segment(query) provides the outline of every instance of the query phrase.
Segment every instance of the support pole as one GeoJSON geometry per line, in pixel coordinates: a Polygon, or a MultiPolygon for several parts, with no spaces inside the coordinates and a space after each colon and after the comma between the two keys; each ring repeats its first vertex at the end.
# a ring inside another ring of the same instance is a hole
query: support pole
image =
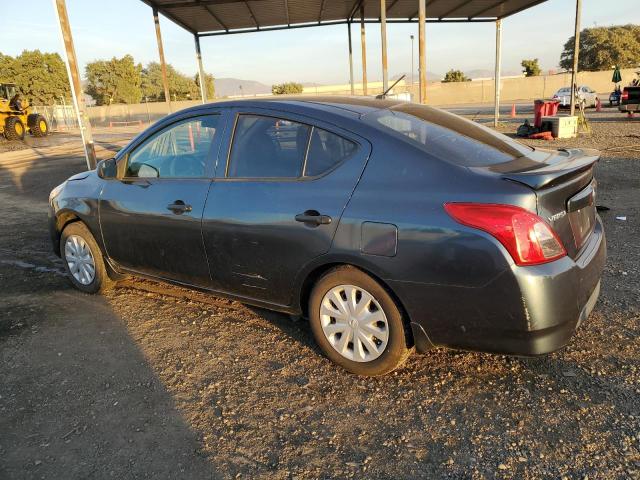
{"type": "Polygon", "coordinates": [[[196,57],[198,68],[199,81],[200,85],[201,97],[203,104],[207,102],[206,82],[206,78],[203,66],[199,36],[196,34],[194,34],[195,45],[196,53],[196,57]]]}
{"type": "Polygon", "coordinates": [[[348,40],[349,60],[350,82],[350,92],[352,96],[355,95],[354,73],[353,68],[353,59],[352,44],[351,27],[351,23],[347,21],[348,33],[348,40]]]}
{"type": "Polygon", "coordinates": [[[496,44],[495,67],[495,87],[494,110],[494,126],[497,127],[498,125],[500,113],[499,109],[500,107],[501,79],[501,45],[502,27],[501,18],[496,21],[496,44]]]}
{"type": "Polygon", "coordinates": [[[171,111],[171,102],[168,82],[165,58],[158,15],[158,10],[154,6],[153,11],[153,15],[156,33],[162,76],[164,90],[165,102],[167,103],[170,113],[171,111]]]}
{"type": "Polygon", "coordinates": [[[365,97],[368,93],[367,76],[366,42],[365,23],[364,4],[362,4],[360,8],[361,23],[360,27],[361,39],[361,47],[362,69],[362,82],[363,94],[365,97]]]}
{"type": "Polygon", "coordinates": [[[386,18],[386,0],[380,0],[380,18],[381,38],[382,60],[383,93],[387,91],[388,85],[388,71],[387,48],[387,41],[386,18]]]}
{"type": "Polygon", "coordinates": [[[81,84],[79,69],[68,17],[65,0],[53,0],[55,12],[57,16],[65,52],[66,67],[71,87],[72,99],[79,126],[86,159],[87,167],[90,170],[94,169],[97,163],[94,143],[92,135],[91,125],[87,114],[84,95],[81,84]]]}
{"type": "Polygon", "coordinates": [[[570,106],[570,114],[572,117],[575,113],[575,104],[577,89],[577,78],[579,54],[580,30],[582,0],[576,0],[575,28],[574,39],[575,37],[574,47],[573,64],[571,80],[571,84],[572,92],[570,106]]]}
{"type": "Polygon", "coordinates": [[[426,82],[427,84],[426,75],[426,35],[425,31],[426,27],[426,0],[418,0],[419,4],[419,36],[418,40],[419,46],[419,102],[422,104],[426,103],[426,82]]]}

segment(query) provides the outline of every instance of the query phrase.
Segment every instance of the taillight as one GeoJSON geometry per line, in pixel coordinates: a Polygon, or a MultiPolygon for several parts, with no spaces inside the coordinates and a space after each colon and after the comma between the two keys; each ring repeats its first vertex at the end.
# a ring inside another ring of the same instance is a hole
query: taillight
{"type": "Polygon", "coordinates": [[[542,264],[553,261],[566,255],[566,251],[558,237],[549,225],[540,217],[522,208],[513,205],[466,203],[446,203],[444,207],[448,214],[461,224],[482,230],[494,236],[508,251],[517,265],[521,266],[542,264]]]}
{"type": "Polygon", "coordinates": [[[622,91],[621,96],[621,100],[623,101],[627,101],[629,97],[629,93],[627,89],[626,88],[622,91]]]}

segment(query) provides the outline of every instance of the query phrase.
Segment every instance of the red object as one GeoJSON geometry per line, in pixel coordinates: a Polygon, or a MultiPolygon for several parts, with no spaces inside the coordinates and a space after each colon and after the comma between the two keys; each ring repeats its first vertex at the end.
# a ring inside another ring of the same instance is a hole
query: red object
{"type": "Polygon", "coordinates": [[[553,135],[551,131],[545,131],[543,132],[535,133],[528,136],[527,138],[532,139],[534,139],[553,140],[553,135]]]}
{"type": "Polygon", "coordinates": [[[543,116],[553,116],[557,114],[559,103],[558,101],[550,101],[536,100],[534,103],[534,113],[535,117],[534,121],[534,125],[537,129],[541,127],[542,119],[543,116]]]}
{"type": "Polygon", "coordinates": [[[458,222],[464,225],[482,230],[492,235],[505,247],[517,265],[523,266],[547,263],[565,256],[566,251],[553,229],[540,217],[522,208],[511,205],[467,203],[446,203],[444,207],[448,214],[458,222]]]}
{"type": "Polygon", "coordinates": [[[516,105],[514,104],[512,104],[511,114],[511,118],[515,118],[516,116],[516,105]]]}
{"type": "Polygon", "coordinates": [[[621,101],[628,101],[629,96],[629,92],[628,92],[627,88],[624,88],[622,93],[621,94],[621,101]]]}
{"type": "Polygon", "coordinates": [[[597,99],[596,104],[596,112],[601,112],[602,108],[601,106],[601,102],[600,99],[597,99]]]}

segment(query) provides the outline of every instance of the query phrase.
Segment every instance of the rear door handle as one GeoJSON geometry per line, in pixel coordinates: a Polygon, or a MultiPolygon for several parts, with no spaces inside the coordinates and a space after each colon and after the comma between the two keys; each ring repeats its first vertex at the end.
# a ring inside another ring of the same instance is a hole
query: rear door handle
{"type": "Polygon", "coordinates": [[[295,215],[295,220],[306,224],[315,225],[324,225],[332,223],[332,218],[327,215],[323,215],[318,212],[314,210],[308,210],[303,213],[295,215]]]}
{"type": "Polygon", "coordinates": [[[187,212],[191,212],[192,210],[192,206],[187,204],[185,204],[185,202],[181,200],[176,200],[174,203],[167,205],[167,209],[178,215],[187,212]]]}

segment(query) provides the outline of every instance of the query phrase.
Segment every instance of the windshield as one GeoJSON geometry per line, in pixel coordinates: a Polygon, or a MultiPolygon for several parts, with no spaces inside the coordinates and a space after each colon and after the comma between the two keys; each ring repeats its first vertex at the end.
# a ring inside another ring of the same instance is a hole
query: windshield
{"type": "Polygon", "coordinates": [[[562,89],[558,90],[557,94],[569,94],[571,90],[570,89],[569,87],[564,87],[566,88],[560,88],[562,89]]]}
{"type": "Polygon", "coordinates": [[[381,126],[395,135],[399,135],[437,158],[462,166],[487,166],[510,161],[530,153],[533,149],[522,144],[485,126],[444,111],[421,105],[407,103],[369,113],[363,116],[364,120],[381,126]]]}

